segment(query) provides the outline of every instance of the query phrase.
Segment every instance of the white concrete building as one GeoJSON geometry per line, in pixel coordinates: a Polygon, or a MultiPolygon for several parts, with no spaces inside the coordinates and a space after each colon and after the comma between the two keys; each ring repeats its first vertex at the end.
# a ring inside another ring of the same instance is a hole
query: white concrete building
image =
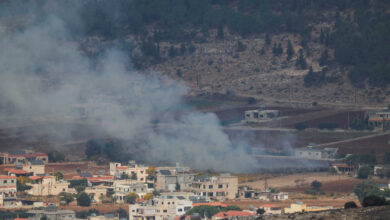
{"type": "Polygon", "coordinates": [[[192,208],[192,203],[191,201],[179,196],[162,196],[155,198],[148,204],[144,205],[137,204],[129,205],[129,220],[164,220],[173,219],[178,216],[184,215],[186,211],[192,208]]]}

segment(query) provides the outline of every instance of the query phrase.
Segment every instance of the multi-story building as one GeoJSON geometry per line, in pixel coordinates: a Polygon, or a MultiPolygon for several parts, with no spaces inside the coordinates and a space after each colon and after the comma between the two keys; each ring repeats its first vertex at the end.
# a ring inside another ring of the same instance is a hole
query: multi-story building
{"type": "Polygon", "coordinates": [[[147,184],[138,182],[133,182],[135,183],[127,183],[119,184],[115,184],[115,188],[114,190],[115,192],[114,197],[116,198],[116,202],[119,203],[123,203],[126,196],[130,194],[128,193],[135,193],[141,198],[143,198],[145,194],[153,192],[149,190],[148,191],[147,184]]]}
{"type": "Polygon", "coordinates": [[[0,153],[0,158],[2,158],[4,164],[13,164],[20,163],[25,164],[29,162],[36,161],[41,161],[44,163],[48,163],[48,155],[45,153],[37,153],[22,151],[11,151],[7,153],[0,153]]]}
{"type": "Polygon", "coordinates": [[[182,190],[186,190],[191,189],[191,187],[195,177],[195,174],[186,171],[180,172],[182,171],[174,169],[168,170],[161,170],[161,169],[157,172],[156,179],[156,184],[155,186],[156,190],[169,191],[182,190]]]}
{"type": "Polygon", "coordinates": [[[163,220],[174,219],[175,217],[183,215],[187,211],[192,208],[192,203],[191,201],[179,196],[178,197],[172,196],[162,196],[153,199],[149,204],[142,205],[138,204],[133,205],[129,205],[129,220],[163,220]]]}
{"type": "Polygon", "coordinates": [[[129,175],[127,176],[131,178],[136,176],[135,180],[145,182],[148,175],[145,171],[149,168],[143,165],[136,164],[135,161],[131,161],[130,160],[129,165],[125,166],[120,163],[110,163],[110,174],[111,176],[115,176],[117,178],[121,178],[123,174],[129,175]]]}
{"type": "Polygon", "coordinates": [[[205,178],[200,178],[195,180],[192,185],[192,190],[198,195],[204,196],[207,199],[219,200],[234,199],[238,194],[238,180],[237,176],[232,176],[229,174],[221,174],[220,176],[216,176],[205,178]]]}
{"type": "Polygon", "coordinates": [[[370,111],[365,113],[365,120],[367,121],[368,125],[368,127],[377,130],[383,130],[381,131],[388,130],[390,127],[390,112],[387,108],[387,110],[377,111],[370,111]]]}
{"type": "Polygon", "coordinates": [[[9,206],[10,206],[9,203],[11,203],[15,202],[16,198],[17,188],[17,180],[16,176],[0,176],[0,207],[9,206]]]}
{"type": "Polygon", "coordinates": [[[42,196],[57,195],[61,193],[62,192],[68,192],[68,190],[69,182],[68,182],[61,180],[57,181],[55,176],[31,176],[33,177],[29,177],[31,181],[31,183],[27,183],[27,185],[31,186],[32,188],[28,190],[27,191],[28,194],[36,196],[42,196]]]}

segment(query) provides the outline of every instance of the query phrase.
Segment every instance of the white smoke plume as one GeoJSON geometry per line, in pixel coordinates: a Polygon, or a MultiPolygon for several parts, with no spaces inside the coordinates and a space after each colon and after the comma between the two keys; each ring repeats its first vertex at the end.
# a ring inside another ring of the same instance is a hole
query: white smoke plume
{"type": "MultiPolygon", "coordinates": [[[[147,152],[145,159],[151,162],[160,161],[173,163],[180,162],[196,169],[235,172],[245,172],[254,170],[257,163],[247,151],[245,144],[236,145],[232,143],[224,132],[216,115],[210,113],[206,114],[194,111],[184,113],[177,115],[178,110],[184,107],[182,97],[187,94],[188,88],[155,72],[145,73],[139,73],[129,68],[128,55],[114,48],[108,50],[99,60],[97,64],[93,62],[78,49],[78,44],[72,40],[66,24],[56,16],[48,15],[18,31],[9,31],[3,26],[0,36],[0,102],[2,119],[24,119],[59,121],[79,121],[98,127],[110,136],[129,140],[140,139],[147,152]],[[158,130],[152,125],[156,120],[160,122],[158,130]],[[85,113],[78,110],[83,109],[85,113]]],[[[61,131],[62,138],[72,138],[66,131],[61,131]]]]}

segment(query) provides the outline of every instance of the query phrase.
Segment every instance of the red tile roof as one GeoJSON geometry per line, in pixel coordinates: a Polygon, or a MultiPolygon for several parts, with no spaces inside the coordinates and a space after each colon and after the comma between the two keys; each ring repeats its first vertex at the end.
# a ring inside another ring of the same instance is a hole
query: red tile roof
{"type": "Polygon", "coordinates": [[[341,164],[332,164],[332,166],[335,166],[341,168],[355,168],[352,166],[348,166],[348,165],[344,163],[339,163],[341,164]]]}
{"type": "Polygon", "coordinates": [[[120,170],[128,169],[128,167],[126,166],[119,166],[115,168],[118,169],[122,169],[120,170]]]}
{"type": "Polygon", "coordinates": [[[8,172],[8,173],[21,174],[25,174],[30,173],[24,170],[20,169],[5,168],[4,170],[8,172]]]}
{"type": "Polygon", "coordinates": [[[16,176],[0,176],[0,179],[16,179],[16,176]]]}
{"type": "Polygon", "coordinates": [[[207,206],[216,206],[227,207],[227,205],[220,202],[212,202],[208,203],[195,203],[193,204],[194,208],[196,206],[204,206],[202,205],[207,206]]]}
{"type": "Polygon", "coordinates": [[[239,211],[229,210],[231,211],[224,212],[220,212],[214,215],[215,217],[224,218],[230,217],[245,216],[250,216],[255,215],[255,214],[248,212],[239,211]]]}
{"type": "Polygon", "coordinates": [[[280,207],[282,206],[271,204],[264,204],[262,205],[261,206],[261,207],[274,208],[280,207]]]}
{"type": "Polygon", "coordinates": [[[0,189],[13,188],[17,189],[16,188],[16,182],[15,185],[11,186],[0,186],[0,189]]]}
{"type": "Polygon", "coordinates": [[[38,176],[30,176],[29,179],[34,180],[42,179],[42,177],[38,176]]]}
{"type": "Polygon", "coordinates": [[[14,218],[14,220],[29,220],[26,218],[14,218]]]}

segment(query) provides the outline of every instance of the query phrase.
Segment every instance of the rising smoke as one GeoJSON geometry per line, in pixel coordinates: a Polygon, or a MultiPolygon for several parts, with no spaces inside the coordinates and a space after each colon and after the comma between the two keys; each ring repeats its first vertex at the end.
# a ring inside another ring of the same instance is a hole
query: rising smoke
{"type": "MultiPolygon", "coordinates": [[[[248,152],[245,144],[233,144],[223,131],[215,114],[192,111],[176,116],[176,111],[184,106],[182,97],[188,93],[188,88],[155,72],[141,74],[131,70],[128,55],[115,48],[108,49],[96,62],[85,55],[78,49],[78,44],[72,38],[68,24],[78,24],[82,21],[65,22],[61,19],[49,13],[43,16],[34,14],[34,6],[26,16],[39,17],[20,30],[11,31],[3,25],[0,40],[0,96],[1,118],[45,120],[73,120],[81,118],[83,122],[98,126],[110,136],[130,140],[135,139],[140,140],[148,151],[145,160],[150,161],[180,162],[196,169],[237,172],[255,170],[256,162],[248,152]],[[154,121],[160,121],[159,130],[153,127],[154,121]]],[[[74,19],[78,18],[75,9],[62,8],[70,14],[74,13],[74,19]]],[[[68,133],[61,131],[61,138],[72,138],[68,133]]],[[[16,15],[11,13],[8,18],[12,19],[16,15]]]]}

